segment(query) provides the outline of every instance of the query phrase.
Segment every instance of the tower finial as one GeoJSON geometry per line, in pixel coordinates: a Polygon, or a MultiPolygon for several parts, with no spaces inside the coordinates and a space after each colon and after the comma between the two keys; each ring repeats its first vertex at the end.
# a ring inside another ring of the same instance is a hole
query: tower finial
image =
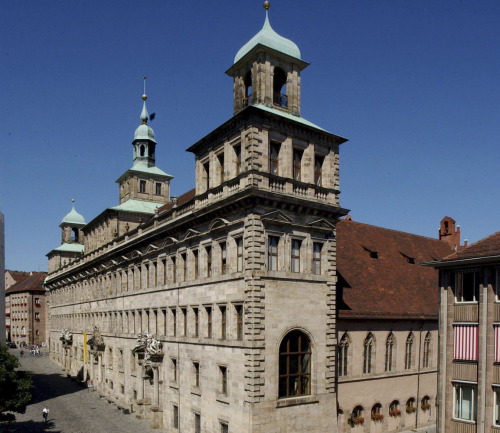
{"type": "Polygon", "coordinates": [[[266,11],[270,9],[270,2],[267,0],[266,0],[263,5],[263,6],[266,11]]]}
{"type": "Polygon", "coordinates": [[[147,100],[146,89],[146,80],[147,76],[145,75],[143,75],[144,85],[144,89],[143,93],[142,98],[144,101],[147,100]]]}
{"type": "Polygon", "coordinates": [[[148,113],[146,107],[146,102],[147,98],[146,91],[146,80],[147,76],[145,75],[143,75],[144,85],[144,92],[142,96],[143,101],[143,107],[140,118],[142,124],[147,124],[149,114],[148,116],[148,113]]]}

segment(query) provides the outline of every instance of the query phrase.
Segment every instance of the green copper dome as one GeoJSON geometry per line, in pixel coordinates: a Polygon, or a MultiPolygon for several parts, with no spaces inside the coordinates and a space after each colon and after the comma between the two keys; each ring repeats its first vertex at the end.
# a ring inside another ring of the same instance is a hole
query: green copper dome
{"type": "Polygon", "coordinates": [[[84,225],[86,224],[84,217],[77,212],[76,211],[73,203],[72,209],[63,219],[61,223],[61,225],[69,225],[73,226],[84,225]]]}
{"type": "MultiPolygon", "coordinates": [[[[148,113],[146,107],[146,102],[144,98],[143,108],[140,116],[142,124],[135,130],[134,136],[134,140],[148,140],[152,141],[156,143],[153,129],[147,124],[148,118],[148,113]]],[[[144,94],[143,98],[146,96],[144,94]]]]}
{"type": "Polygon", "coordinates": [[[237,53],[234,59],[234,63],[236,63],[255,47],[259,44],[263,45],[298,59],[301,60],[301,56],[299,48],[294,42],[279,35],[273,30],[269,22],[268,15],[266,9],[266,19],[263,28],[240,49],[237,53]]]}

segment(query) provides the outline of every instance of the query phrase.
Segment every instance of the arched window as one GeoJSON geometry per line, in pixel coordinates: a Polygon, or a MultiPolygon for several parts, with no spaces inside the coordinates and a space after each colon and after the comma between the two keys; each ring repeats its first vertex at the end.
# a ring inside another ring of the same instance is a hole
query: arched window
{"type": "Polygon", "coordinates": [[[413,345],[414,341],[414,337],[412,332],[409,333],[406,343],[405,360],[405,369],[410,370],[412,367],[413,345]]]}
{"type": "Polygon", "coordinates": [[[311,371],[311,344],[307,335],[300,331],[292,331],[285,336],[280,346],[279,353],[279,397],[281,398],[305,395],[310,394],[311,371]]]}
{"type": "Polygon", "coordinates": [[[406,403],[406,412],[410,414],[414,413],[416,411],[415,398],[412,397],[408,399],[406,403]]]}
{"type": "Polygon", "coordinates": [[[426,335],[424,340],[423,355],[423,368],[426,368],[430,367],[431,363],[430,364],[431,349],[432,337],[430,332],[428,331],[426,335]]]}
{"type": "Polygon", "coordinates": [[[347,334],[348,333],[344,333],[342,337],[338,346],[338,373],[339,377],[348,375],[348,355],[350,340],[347,334]]]}
{"type": "Polygon", "coordinates": [[[382,421],[384,417],[382,413],[381,414],[382,409],[382,405],[379,403],[377,403],[372,407],[371,412],[371,419],[374,421],[382,421]]]}
{"type": "Polygon", "coordinates": [[[349,422],[352,426],[362,424],[364,423],[363,408],[362,406],[356,406],[351,413],[350,417],[349,422]]]}
{"type": "Polygon", "coordinates": [[[77,242],[79,241],[78,228],[72,228],[71,231],[71,242],[77,242]]]}
{"type": "Polygon", "coordinates": [[[146,146],[142,145],[140,147],[140,156],[143,157],[145,156],[145,147],[146,146]]]}
{"type": "Polygon", "coordinates": [[[278,67],[274,68],[273,87],[273,100],[274,104],[285,108],[289,105],[287,103],[286,86],[286,74],[284,70],[278,67]]]}
{"type": "Polygon", "coordinates": [[[368,374],[372,373],[372,359],[374,355],[375,351],[375,341],[374,337],[372,333],[368,333],[368,334],[364,342],[363,365],[363,373],[368,374]]]}
{"type": "Polygon", "coordinates": [[[395,401],[392,401],[389,407],[389,415],[394,417],[396,416],[400,416],[401,414],[400,408],[399,406],[400,404],[398,400],[393,400],[395,401]]]}
{"type": "Polygon", "coordinates": [[[251,105],[252,101],[252,76],[251,71],[248,71],[244,78],[245,92],[246,105],[251,105]]]}
{"type": "Polygon", "coordinates": [[[423,397],[421,403],[421,408],[424,412],[425,411],[429,410],[431,406],[430,401],[429,395],[428,397],[427,395],[423,397]]]}
{"type": "Polygon", "coordinates": [[[395,363],[394,355],[395,351],[395,342],[396,342],[394,334],[391,331],[386,341],[385,365],[385,371],[388,372],[392,371],[395,363]]]}

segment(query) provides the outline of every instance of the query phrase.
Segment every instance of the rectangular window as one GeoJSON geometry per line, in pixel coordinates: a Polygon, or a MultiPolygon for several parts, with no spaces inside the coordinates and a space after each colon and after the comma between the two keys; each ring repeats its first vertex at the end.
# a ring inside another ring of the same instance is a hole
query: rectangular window
{"type": "Polygon", "coordinates": [[[200,369],[199,362],[193,362],[194,376],[194,386],[198,388],[199,386],[200,373],[200,369]]]}
{"type": "Polygon", "coordinates": [[[206,189],[207,191],[210,187],[210,169],[209,162],[208,162],[203,165],[204,171],[205,183],[206,189]]]}
{"type": "Polygon", "coordinates": [[[206,307],[207,319],[207,338],[212,338],[212,307],[206,307]]]}
{"type": "Polygon", "coordinates": [[[279,237],[275,236],[269,236],[268,239],[268,270],[272,271],[276,271],[278,267],[278,247],[279,237]]]}
{"type": "Polygon", "coordinates": [[[494,420],[493,424],[496,426],[500,426],[500,388],[495,387],[494,389],[493,387],[494,397],[494,420]]]}
{"type": "Polygon", "coordinates": [[[243,270],[243,240],[242,238],[238,238],[237,240],[236,238],[237,250],[237,270],[238,272],[242,272],[243,270]]]}
{"type": "Polygon", "coordinates": [[[167,284],[167,259],[162,259],[163,271],[163,283],[164,285],[167,284]]]}
{"type": "Polygon", "coordinates": [[[177,271],[176,264],[176,257],[174,256],[171,257],[172,265],[172,283],[176,283],[176,275],[177,271]]]}
{"type": "Polygon", "coordinates": [[[278,161],[280,146],[279,144],[275,142],[271,142],[270,146],[269,155],[269,173],[274,175],[278,175],[279,172],[278,161]]]}
{"type": "Polygon", "coordinates": [[[468,272],[457,272],[455,282],[455,302],[459,303],[466,302],[477,302],[479,297],[479,284],[480,280],[478,272],[470,271],[468,272]]]}
{"type": "Polygon", "coordinates": [[[171,310],[172,318],[173,334],[174,338],[177,334],[177,321],[176,310],[177,309],[173,308],[171,310]]]}
{"type": "Polygon", "coordinates": [[[322,244],[317,242],[313,242],[313,261],[312,266],[313,274],[320,275],[321,273],[321,258],[322,244]]]}
{"type": "Polygon", "coordinates": [[[227,367],[223,366],[219,366],[220,376],[221,389],[220,390],[222,394],[227,394],[227,367]]]}
{"type": "Polygon", "coordinates": [[[173,425],[174,429],[178,429],[179,427],[179,412],[178,407],[177,405],[173,405],[173,425]]]}
{"type": "Polygon", "coordinates": [[[478,360],[478,325],[454,325],[454,360],[474,361],[478,360]]]}
{"type": "Polygon", "coordinates": [[[206,247],[207,266],[207,275],[208,277],[212,276],[212,251],[211,247],[206,247]]]}
{"type": "Polygon", "coordinates": [[[162,191],[162,184],[158,182],[155,185],[155,193],[156,195],[160,195],[162,194],[161,189],[162,191]]]}
{"type": "Polygon", "coordinates": [[[199,413],[194,413],[194,433],[201,433],[201,418],[199,413]]]}
{"type": "Polygon", "coordinates": [[[163,335],[166,336],[167,336],[167,309],[162,309],[163,319],[163,335]]]}
{"type": "Polygon", "coordinates": [[[239,145],[233,147],[235,154],[235,175],[237,176],[240,174],[241,170],[241,146],[239,145]]]}
{"type": "Polygon", "coordinates": [[[324,158],[317,155],[315,155],[314,176],[314,182],[316,186],[322,186],[322,168],[324,160],[324,158]]]}
{"type": "Polygon", "coordinates": [[[236,305],[235,308],[236,313],[237,331],[237,340],[242,340],[243,338],[243,305],[236,305]]]}
{"type": "Polygon", "coordinates": [[[217,156],[219,167],[219,183],[223,183],[225,179],[224,172],[224,155],[223,153],[217,156]]]}
{"type": "Polygon", "coordinates": [[[183,321],[183,334],[181,335],[186,336],[187,334],[187,309],[185,308],[181,308],[182,317],[183,321]]]}
{"type": "Polygon", "coordinates": [[[301,151],[294,149],[293,152],[293,179],[297,181],[301,181],[301,167],[302,151],[301,151]]]}
{"type": "Polygon", "coordinates": [[[194,279],[197,279],[199,274],[199,261],[198,250],[194,250],[193,252],[194,258],[194,279]]]}
{"type": "Polygon", "coordinates": [[[469,421],[477,421],[477,386],[470,384],[454,383],[454,418],[457,419],[469,421]]]}
{"type": "Polygon", "coordinates": [[[300,272],[300,252],[301,242],[300,240],[292,239],[291,248],[291,272],[300,272]]]}
{"type": "Polygon", "coordinates": [[[146,193],[146,181],[144,180],[140,180],[139,188],[139,192],[142,193],[146,193]]]}
{"type": "Polygon", "coordinates": [[[181,255],[182,265],[183,281],[186,281],[187,279],[187,257],[186,253],[182,253],[181,255]]]}
{"type": "Polygon", "coordinates": [[[495,345],[494,347],[495,353],[494,363],[500,363],[500,326],[498,325],[494,325],[494,329],[495,345]]]}
{"type": "Polygon", "coordinates": [[[173,358],[171,358],[172,366],[172,380],[175,384],[177,381],[177,359],[173,358]]]}
{"type": "Polygon", "coordinates": [[[194,336],[197,337],[199,336],[199,312],[198,308],[193,307],[192,310],[193,310],[194,320],[194,336]]]}
{"type": "Polygon", "coordinates": [[[227,270],[227,255],[226,244],[227,243],[223,242],[221,244],[220,242],[221,256],[221,274],[226,274],[227,270]]]}
{"type": "Polygon", "coordinates": [[[221,429],[220,427],[220,432],[223,433],[229,433],[229,431],[228,424],[221,422],[220,425],[221,429]]]}
{"type": "Polygon", "coordinates": [[[222,339],[226,339],[227,323],[227,321],[226,306],[220,306],[221,320],[221,337],[222,339]]]}

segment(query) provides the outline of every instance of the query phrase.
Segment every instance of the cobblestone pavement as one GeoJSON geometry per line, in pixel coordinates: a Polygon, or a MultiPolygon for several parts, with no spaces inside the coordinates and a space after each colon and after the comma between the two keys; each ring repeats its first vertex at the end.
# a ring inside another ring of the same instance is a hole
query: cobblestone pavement
{"type": "MultiPolygon", "coordinates": [[[[61,368],[51,361],[48,356],[32,357],[25,355],[21,360],[21,369],[32,371],[34,375],[34,381],[35,393],[33,402],[28,406],[25,414],[16,414],[16,421],[11,424],[8,430],[6,425],[0,426],[0,432],[19,433],[37,433],[41,432],[60,433],[111,433],[115,432],[126,433],[144,433],[159,432],[163,430],[153,430],[150,426],[148,421],[136,419],[134,414],[125,415],[113,405],[108,403],[105,399],[100,398],[97,392],[91,392],[69,379],[61,368]],[[43,423],[42,412],[45,404],[49,410],[48,423],[43,423]]],[[[19,357],[19,349],[10,349],[10,353],[14,354],[19,357]]]]}

